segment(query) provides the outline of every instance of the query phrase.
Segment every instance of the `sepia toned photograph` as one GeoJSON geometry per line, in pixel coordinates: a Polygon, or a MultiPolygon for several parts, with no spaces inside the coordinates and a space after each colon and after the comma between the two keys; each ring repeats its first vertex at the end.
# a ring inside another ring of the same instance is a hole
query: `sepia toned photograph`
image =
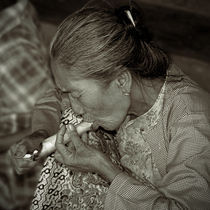
{"type": "Polygon", "coordinates": [[[210,0],[0,0],[0,210],[210,210],[210,0]]]}

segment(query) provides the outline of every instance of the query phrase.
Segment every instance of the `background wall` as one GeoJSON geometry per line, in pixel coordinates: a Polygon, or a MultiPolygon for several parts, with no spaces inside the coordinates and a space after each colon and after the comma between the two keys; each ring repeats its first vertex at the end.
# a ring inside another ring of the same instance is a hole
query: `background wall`
{"type": "MultiPolygon", "coordinates": [[[[210,16],[210,0],[135,0],[142,7],[147,25],[154,34],[154,38],[159,44],[162,47],[171,54],[174,61],[180,67],[193,79],[199,83],[202,87],[210,92],[210,16]]],[[[41,19],[45,33],[46,42],[49,43],[55,31],[58,24],[67,16],[78,9],[85,4],[88,0],[30,0],[36,7],[41,19]]],[[[108,0],[116,4],[123,4],[128,2],[128,0],[108,0]]]]}

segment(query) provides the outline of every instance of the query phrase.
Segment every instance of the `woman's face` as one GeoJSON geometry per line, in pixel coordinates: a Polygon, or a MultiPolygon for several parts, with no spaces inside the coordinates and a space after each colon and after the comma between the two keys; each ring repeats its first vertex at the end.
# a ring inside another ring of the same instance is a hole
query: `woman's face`
{"type": "Polygon", "coordinates": [[[117,129],[124,120],[127,114],[130,104],[129,97],[123,94],[118,82],[116,79],[111,82],[108,87],[104,88],[98,81],[91,79],[78,79],[76,80],[70,77],[66,71],[53,70],[57,86],[61,89],[61,91],[68,94],[71,102],[72,108],[76,114],[81,114],[84,118],[91,119],[94,123],[93,127],[98,128],[96,127],[100,126],[107,130],[113,130],[117,129]]]}

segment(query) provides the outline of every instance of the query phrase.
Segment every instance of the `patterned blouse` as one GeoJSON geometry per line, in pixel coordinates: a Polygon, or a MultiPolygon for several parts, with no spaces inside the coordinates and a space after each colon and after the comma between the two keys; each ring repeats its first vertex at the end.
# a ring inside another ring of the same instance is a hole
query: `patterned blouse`
{"type": "MultiPolygon", "coordinates": [[[[32,202],[31,210],[40,209],[104,209],[104,204],[106,195],[109,185],[106,181],[96,174],[75,172],[71,171],[63,165],[57,162],[53,156],[48,157],[44,165],[39,181],[34,198],[32,202]]],[[[89,133],[89,140],[88,144],[94,146],[103,151],[108,153],[114,163],[123,169],[124,169],[131,175],[138,179],[145,179],[153,184],[155,179],[159,179],[160,175],[156,166],[155,165],[150,147],[144,139],[144,133],[146,132],[155,125],[159,117],[163,103],[165,84],[164,84],[156,101],[150,110],[143,115],[131,121],[128,116],[118,132],[115,139],[105,133],[89,133]]],[[[77,124],[80,120],[75,117],[73,112],[71,109],[67,109],[64,113],[62,120],[64,124],[72,123],[77,124]]]]}
{"type": "Polygon", "coordinates": [[[141,210],[145,210],[174,209],[209,210],[210,202],[209,172],[210,170],[210,106],[210,95],[201,89],[180,70],[173,65],[169,70],[167,80],[163,86],[155,103],[149,111],[143,115],[133,119],[128,116],[115,137],[101,131],[96,133],[89,133],[89,141],[86,143],[94,146],[107,154],[116,165],[122,169],[122,173],[117,175],[111,184],[108,183],[96,174],[75,172],[71,171],[63,165],[56,162],[53,156],[48,157],[44,165],[31,207],[32,210],[37,209],[79,209],[132,210],[136,209],[141,210]]]}

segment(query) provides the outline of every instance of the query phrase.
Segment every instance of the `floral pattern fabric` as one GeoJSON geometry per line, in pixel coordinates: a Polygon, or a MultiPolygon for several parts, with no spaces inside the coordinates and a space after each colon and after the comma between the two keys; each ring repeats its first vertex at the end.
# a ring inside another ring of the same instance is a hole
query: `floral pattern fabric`
{"type": "Polygon", "coordinates": [[[155,180],[160,179],[160,174],[155,164],[152,154],[151,149],[148,143],[145,138],[145,134],[157,124],[163,105],[165,89],[165,82],[159,94],[159,95],[154,104],[146,113],[140,116],[133,120],[130,120],[130,116],[128,116],[124,123],[120,128],[117,135],[117,139],[119,144],[119,152],[121,156],[120,161],[123,167],[128,168],[136,179],[142,180],[142,179],[154,184],[155,180]]]}
{"type": "MultiPolygon", "coordinates": [[[[104,204],[106,193],[110,184],[98,175],[93,173],[86,173],[71,171],[69,168],[62,164],[57,162],[54,158],[53,154],[47,158],[44,164],[44,166],[41,172],[39,182],[31,206],[31,210],[50,209],[54,210],[59,209],[63,209],[68,210],[72,209],[85,210],[89,210],[96,209],[94,210],[104,209],[104,204]]],[[[93,132],[89,132],[89,136],[87,144],[91,145],[99,149],[105,153],[110,157],[112,161],[122,169],[120,165],[119,159],[119,155],[117,151],[117,144],[114,138],[109,134],[100,130],[95,133],[93,132]]],[[[65,111],[63,116],[61,120],[63,124],[67,125],[67,124],[71,123],[75,125],[79,123],[82,119],[75,116],[71,108],[65,111]]]]}
{"type": "MultiPolygon", "coordinates": [[[[93,132],[89,132],[89,138],[87,144],[91,145],[99,149],[108,155],[111,159],[120,169],[125,171],[137,179],[146,181],[149,184],[153,184],[155,180],[161,177],[153,159],[151,150],[149,145],[144,138],[145,133],[154,126],[155,126],[159,118],[163,104],[165,85],[164,84],[156,101],[150,110],[143,115],[131,121],[129,115],[117,133],[116,137],[102,131],[93,132]]],[[[39,183],[36,190],[34,198],[32,203],[31,210],[50,209],[54,210],[59,209],[68,210],[73,209],[96,210],[103,209],[107,191],[109,187],[109,183],[98,175],[93,173],[74,172],[64,165],[57,162],[52,154],[46,160],[40,176],[39,183]]],[[[65,112],[62,119],[62,124],[68,124],[70,123],[77,124],[82,120],[75,116],[72,110],[68,108],[65,112]]]]}

